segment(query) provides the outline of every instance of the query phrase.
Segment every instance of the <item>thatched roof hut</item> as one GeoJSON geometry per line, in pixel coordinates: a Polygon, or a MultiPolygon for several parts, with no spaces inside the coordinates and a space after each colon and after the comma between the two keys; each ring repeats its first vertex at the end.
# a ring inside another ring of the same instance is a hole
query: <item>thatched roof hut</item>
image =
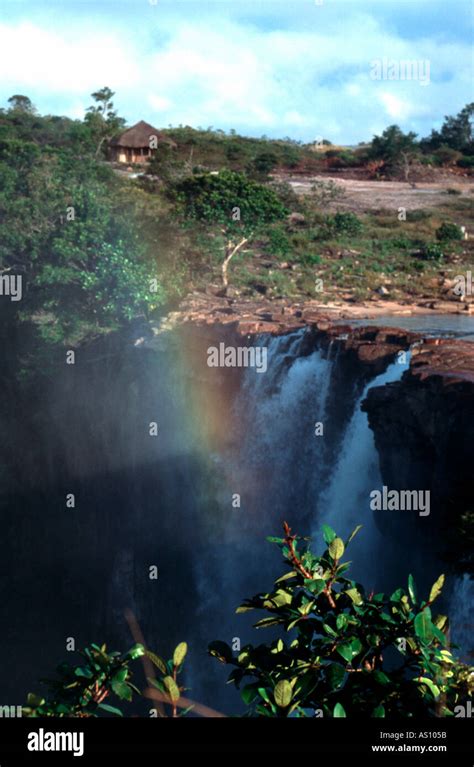
{"type": "Polygon", "coordinates": [[[174,148],[177,146],[175,142],[152,126],[144,121],[139,121],[138,123],[123,132],[112,140],[110,146],[111,159],[119,162],[128,164],[133,163],[143,163],[150,159],[160,143],[165,143],[174,148]]]}

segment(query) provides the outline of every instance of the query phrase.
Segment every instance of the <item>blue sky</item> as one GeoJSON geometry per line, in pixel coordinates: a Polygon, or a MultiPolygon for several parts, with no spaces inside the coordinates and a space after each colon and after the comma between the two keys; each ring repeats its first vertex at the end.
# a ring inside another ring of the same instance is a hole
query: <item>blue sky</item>
{"type": "Polygon", "coordinates": [[[41,113],[61,114],[81,118],[91,101],[90,93],[107,84],[116,92],[115,103],[120,114],[131,124],[143,118],[157,127],[180,124],[236,130],[247,135],[290,136],[307,142],[323,136],[335,143],[352,144],[367,139],[393,123],[424,136],[440,125],[445,114],[456,114],[473,96],[472,24],[473,3],[467,0],[224,0],[3,0],[0,9],[0,102],[4,105],[12,93],[28,94],[41,113]],[[383,76],[374,80],[374,62],[386,62],[383,76]],[[411,79],[401,77],[405,65],[412,71],[411,79]],[[402,62],[418,62],[418,80],[415,67],[402,62]]]}

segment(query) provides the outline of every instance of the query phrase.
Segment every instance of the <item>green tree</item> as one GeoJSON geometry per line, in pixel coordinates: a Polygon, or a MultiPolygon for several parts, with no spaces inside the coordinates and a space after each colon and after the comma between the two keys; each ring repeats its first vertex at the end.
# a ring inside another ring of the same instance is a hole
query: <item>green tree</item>
{"type": "Polygon", "coordinates": [[[25,96],[26,95],[15,94],[8,99],[8,103],[10,104],[10,110],[12,111],[21,112],[29,114],[35,114],[36,110],[31,101],[29,97],[25,96]]]}
{"type": "Polygon", "coordinates": [[[265,151],[257,154],[253,159],[249,165],[248,170],[251,175],[258,179],[263,180],[267,179],[269,173],[278,165],[279,159],[275,152],[265,151]]]}
{"type": "Polygon", "coordinates": [[[124,215],[124,202],[120,196],[119,181],[109,169],[87,157],[77,158],[72,154],[39,147],[31,142],[8,140],[0,143],[0,219],[3,225],[0,246],[0,269],[23,275],[25,285],[24,296],[19,303],[1,302],[12,315],[11,321],[35,322],[43,338],[56,343],[66,339],[79,341],[84,334],[103,332],[153,308],[163,300],[163,292],[157,279],[156,264],[149,258],[140,230],[133,217],[124,215]]]}
{"type": "Polygon", "coordinates": [[[123,128],[125,124],[125,120],[119,117],[114,109],[114,105],[112,100],[115,94],[110,88],[105,87],[91,94],[96,104],[88,108],[85,118],[85,122],[96,142],[96,156],[99,156],[104,144],[107,142],[123,128]]]}
{"type": "MultiPolygon", "coordinates": [[[[270,591],[246,600],[237,612],[262,609],[269,614],[254,625],[259,629],[274,627],[282,633],[267,644],[245,645],[236,656],[226,642],[216,641],[209,646],[209,655],[234,668],[228,680],[240,689],[247,716],[281,717],[296,716],[403,718],[457,715],[457,707],[464,707],[474,692],[474,668],[459,661],[449,649],[447,617],[431,613],[433,604],[442,592],[444,576],[440,576],[432,586],[427,600],[419,597],[413,577],[408,575],[407,589],[397,588],[390,596],[366,591],[362,585],[346,577],[351,563],[341,561],[348,546],[359,530],[359,525],[344,543],[328,525],[323,525],[325,548],[319,557],[313,553],[284,523],[284,538],[269,538],[282,549],[286,570],[270,591]]],[[[182,716],[191,710],[204,716],[222,715],[183,696],[186,690],[179,682],[187,653],[187,642],[180,642],[168,661],[137,644],[125,654],[107,652],[106,647],[93,644],[81,652],[81,664],[58,666],[58,679],[48,681],[45,696],[29,694],[24,716],[69,716],[92,717],[104,714],[122,716],[122,711],[108,702],[114,695],[124,702],[131,702],[133,692],[140,693],[133,683],[130,664],[138,659],[148,663],[146,673],[149,686],[142,694],[155,702],[161,716],[182,716]]]]}
{"type": "Polygon", "coordinates": [[[145,650],[142,645],[136,644],[126,653],[108,652],[105,644],[100,646],[93,644],[78,653],[82,656],[80,665],[60,664],[57,669],[57,678],[46,682],[47,692],[45,696],[29,693],[26,705],[23,710],[23,715],[30,718],[45,717],[96,717],[102,712],[122,717],[122,711],[114,705],[104,701],[115,697],[119,700],[130,702],[134,692],[141,694],[132,682],[132,674],[129,663],[145,655],[145,650]]]}
{"type": "Polygon", "coordinates": [[[203,174],[185,179],[176,185],[177,198],[187,218],[199,222],[206,227],[219,228],[220,233],[225,237],[224,258],[221,267],[222,281],[225,289],[228,285],[228,267],[231,260],[243,246],[269,223],[284,217],[287,212],[277,195],[270,189],[254,181],[248,179],[245,175],[228,171],[223,171],[217,175],[203,174]]]}
{"type": "Polygon", "coordinates": [[[236,611],[262,610],[268,614],[254,625],[257,629],[272,628],[281,629],[281,636],[266,644],[245,645],[236,657],[228,645],[219,641],[209,645],[209,653],[234,668],[228,680],[238,687],[245,681],[240,693],[251,714],[259,716],[398,717],[453,715],[455,706],[466,702],[474,690],[474,670],[456,659],[449,648],[447,636],[448,622],[445,616],[432,614],[432,607],[442,590],[444,579],[442,574],[433,585],[427,600],[419,597],[413,578],[409,575],[407,588],[397,588],[390,596],[366,591],[361,584],[346,576],[351,563],[342,560],[347,548],[360,526],[344,542],[328,525],[323,525],[325,547],[321,555],[316,555],[295,535],[285,522],[283,538],[269,538],[282,549],[286,570],[268,593],[261,593],[245,601],[236,611]]]}
{"type": "Polygon", "coordinates": [[[440,131],[433,130],[429,138],[423,140],[422,144],[424,148],[432,150],[445,146],[469,155],[474,153],[474,135],[473,130],[474,108],[474,102],[470,102],[455,116],[446,116],[440,131]]]}
{"type": "Polygon", "coordinates": [[[406,134],[396,125],[392,125],[385,129],[381,135],[373,138],[369,151],[369,159],[374,160],[382,160],[388,171],[397,173],[401,171],[405,180],[408,181],[411,167],[419,152],[419,148],[416,139],[416,134],[412,132],[406,134]]]}

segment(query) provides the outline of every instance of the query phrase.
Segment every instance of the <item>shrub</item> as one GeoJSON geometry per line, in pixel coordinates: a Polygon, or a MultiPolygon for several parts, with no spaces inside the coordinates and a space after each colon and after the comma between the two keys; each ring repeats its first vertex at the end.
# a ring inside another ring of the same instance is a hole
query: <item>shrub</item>
{"type": "Polygon", "coordinates": [[[134,645],[125,655],[118,652],[108,653],[105,645],[92,644],[79,653],[82,657],[81,665],[72,666],[66,662],[57,667],[58,679],[46,681],[48,691],[45,697],[29,693],[27,701],[28,705],[22,710],[25,717],[96,717],[102,712],[118,716],[122,715],[121,710],[103,701],[111,696],[128,702],[132,700],[133,692],[139,692],[131,682],[132,674],[129,667],[130,662],[144,655],[144,649],[140,644],[134,645]]]}
{"type": "Polygon", "coordinates": [[[436,231],[436,238],[440,241],[459,241],[463,239],[463,232],[461,228],[457,225],[453,223],[449,222],[444,222],[436,231]]]}
{"type": "Polygon", "coordinates": [[[466,168],[471,169],[469,168],[474,168],[474,156],[464,156],[458,160],[457,164],[459,167],[466,168]]]}
{"type": "Polygon", "coordinates": [[[321,257],[319,254],[305,253],[299,259],[302,264],[309,266],[317,265],[321,263],[321,257]]]}
{"type": "Polygon", "coordinates": [[[344,543],[329,526],[323,525],[325,548],[318,557],[304,544],[299,548],[304,539],[294,535],[285,522],[283,538],[268,538],[281,548],[287,570],[268,593],[261,593],[245,601],[236,611],[264,610],[268,615],[255,624],[256,629],[277,628],[283,633],[268,644],[246,645],[235,658],[226,642],[212,642],[209,653],[234,668],[228,680],[238,688],[245,681],[240,693],[251,714],[264,717],[311,716],[343,717],[347,716],[398,717],[453,715],[455,706],[466,701],[474,688],[474,670],[454,658],[448,647],[446,617],[432,614],[432,605],[442,591],[444,576],[440,576],[432,586],[428,599],[419,598],[413,577],[408,576],[408,588],[397,588],[389,597],[382,593],[367,593],[362,585],[346,576],[351,563],[341,560],[359,525],[344,543]]]}
{"type": "Polygon", "coordinates": [[[407,222],[415,222],[426,221],[432,217],[432,212],[421,209],[416,210],[407,211],[407,222]]]}
{"type": "Polygon", "coordinates": [[[345,189],[340,185],[332,181],[324,181],[315,181],[311,186],[311,190],[316,204],[321,206],[326,205],[343,198],[345,195],[345,189]]]}
{"type": "Polygon", "coordinates": [[[440,245],[436,243],[428,243],[420,250],[419,254],[423,259],[428,260],[440,260],[444,258],[444,252],[440,245]]]}
{"type": "Polygon", "coordinates": [[[446,145],[442,145],[433,153],[435,158],[441,165],[448,166],[454,165],[462,158],[462,153],[446,145]]]}
{"type": "Polygon", "coordinates": [[[358,234],[362,231],[363,227],[362,223],[358,217],[352,212],[340,212],[335,214],[329,222],[328,222],[331,229],[337,234],[352,235],[358,234]]]}
{"type": "Polygon", "coordinates": [[[258,176],[266,176],[279,164],[278,156],[273,152],[261,152],[253,159],[249,165],[249,172],[258,176]]]}
{"type": "MultiPolygon", "coordinates": [[[[413,577],[409,574],[407,588],[396,588],[390,596],[366,591],[362,585],[346,576],[351,563],[341,560],[360,526],[343,542],[329,526],[322,525],[325,545],[322,555],[315,555],[284,523],[284,538],[268,538],[281,548],[286,570],[269,593],[259,593],[237,609],[238,614],[259,608],[269,614],[255,624],[255,628],[277,627],[283,633],[267,644],[245,645],[236,656],[226,642],[216,641],[209,645],[209,654],[233,668],[228,680],[240,689],[247,715],[271,717],[305,716],[350,717],[366,716],[381,717],[453,716],[457,706],[464,705],[474,692],[474,669],[459,661],[448,648],[449,625],[446,616],[432,614],[432,606],[442,591],[445,576],[440,576],[432,586],[428,599],[419,598],[413,577]]],[[[164,715],[181,716],[192,710],[205,716],[218,714],[182,696],[186,689],[179,682],[187,652],[187,643],[180,642],[167,662],[138,643],[126,653],[107,652],[106,646],[91,645],[82,651],[80,665],[60,664],[57,678],[46,682],[48,692],[43,696],[30,694],[23,712],[26,717],[96,717],[102,715],[123,716],[122,711],[108,701],[132,702],[133,693],[142,694],[132,682],[131,664],[144,656],[155,666],[155,676],[149,676],[144,696],[158,702],[164,715]]]]}
{"type": "Polygon", "coordinates": [[[269,244],[272,254],[284,257],[288,256],[291,251],[291,244],[286,234],[280,227],[276,227],[269,230],[268,234],[269,244]]]}
{"type": "Polygon", "coordinates": [[[216,174],[204,174],[187,178],[175,185],[175,195],[185,217],[191,221],[198,221],[204,226],[213,227],[215,231],[225,235],[226,243],[221,269],[223,285],[226,289],[228,282],[227,271],[231,258],[253,237],[259,232],[265,233],[265,228],[268,224],[283,218],[288,212],[272,189],[249,179],[245,175],[226,170],[216,174]]]}

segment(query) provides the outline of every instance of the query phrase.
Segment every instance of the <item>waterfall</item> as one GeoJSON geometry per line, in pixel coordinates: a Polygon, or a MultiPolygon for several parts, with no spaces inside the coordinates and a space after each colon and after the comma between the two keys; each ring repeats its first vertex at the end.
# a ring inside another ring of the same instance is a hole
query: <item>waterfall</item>
{"type": "Polygon", "coordinates": [[[449,616],[450,620],[451,638],[452,642],[459,646],[459,652],[464,662],[473,664],[474,658],[473,630],[472,607],[474,603],[474,581],[467,573],[455,579],[453,585],[449,616]]]}
{"type": "Polygon", "coordinates": [[[329,524],[341,537],[345,537],[360,523],[364,528],[351,545],[351,558],[355,559],[353,575],[376,587],[376,580],[380,573],[380,564],[379,560],[384,542],[381,534],[375,524],[373,513],[369,507],[369,495],[372,490],[380,489],[382,485],[376,449],[373,434],[369,427],[367,415],[361,409],[361,403],[365,399],[370,388],[384,385],[399,380],[409,365],[409,354],[406,362],[401,363],[397,360],[365,387],[359,398],[355,401],[352,416],[345,432],[337,454],[337,462],[332,471],[329,485],[321,498],[322,514],[316,521],[319,530],[321,522],[329,524]]]}
{"type": "MultiPolygon", "coordinates": [[[[341,536],[346,536],[356,524],[364,524],[363,544],[354,542],[359,576],[365,583],[367,573],[372,579],[377,573],[377,559],[367,553],[382,542],[368,508],[369,491],[381,485],[376,448],[365,414],[359,408],[369,388],[398,380],[409,364],[394,363],[364,386],[345,376],[343,389],[332,386],[340,361],[332,346],[324,350],[308,339],[307,330],[285,336],[257,338],[254,344],[267,347],[267,372],[261,375],[253,368],[247,368],[234,406],[238,434],[229,452],[220,458],[219,468],[222,473],[222,499],[238,492],[242,505],[231,512],[223,506],[219,554],[196,565],[195,572],[200,594],[199,622],[206,621],[206,639],[219,637],[230,643],[236,639],[243,643],[255,640],[252,627],[254,616],[234,615],[235,607],[245,598],[267,587],[282,572],[279,550],[265,541],[267,535],[280,535],[283,520],[287,520],[299,534],[314,533],[315,549],[320,548],[320,526],[323,521],[332,524],[341,536]],[[340,419],[340,411],[347,413],[336,430],[332,421],[340,419]],[[317,435],[315,424],[322,424],[324,433],[317,435]],[[337,402],[340,395],[349,401],[337,402]]],[[[202,690],[204,673],[194,671],[190,686],[202,690]]],[[[228,710],[229,697],[215,700],[228,710]]],[[[213,675],[214,685],[218,689],[217,676],[213,675]]]]}

